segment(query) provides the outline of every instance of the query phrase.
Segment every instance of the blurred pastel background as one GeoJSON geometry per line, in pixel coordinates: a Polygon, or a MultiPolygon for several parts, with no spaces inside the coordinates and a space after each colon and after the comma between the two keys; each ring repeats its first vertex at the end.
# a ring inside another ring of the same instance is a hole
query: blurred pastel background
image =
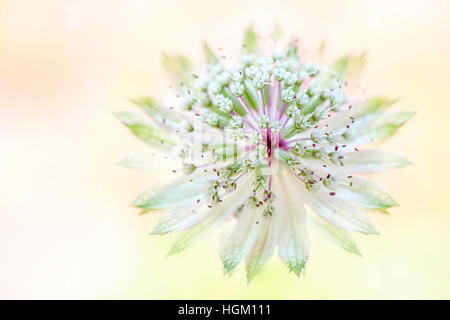
{"type": "Polygon", "coordinates": [[[258,0],[252,1],[96,0],[40,0],[1,0],[0,9],[0,298],[16,298],[223,299],[337,299],[450,298],[450,171],[449,167],[450,113],[448,94],[450,90],[450,2],[445,0],[275,1],[258,0]],[[242,265],[232,277],[223,276],[215,234],[179,255],[165,257],[174,236],[154,237],[148,235],[161,214],[136,215],[138,211],[128,206],[136,195],[153,182],[171,178],[169,163],[154,159],[154,171],[145,174],[114,165],[124,155],[145,148],[113,116],[111,112],[131,108],[128,98],[144,95],[159,97],[167,87],[168,80],[160,63],[162,50],[172,53],[183,53],[201,62],[201,43],[204,38],[214,46],[232,50],[238,47],[243,29],[251,22],[262,35],[270,34],[275,21],[279,21],[287,35],[297,35],[303,48],[314,50],[323,38],[328,41],[326,59],[346,53],[368,51],[368,65],[358,83],[368,96],[385,95],[401,98],[397,107],[419,112],[394,138],[384,144],[385,149],[399,151],[408,156],[416,165],[380,175],[373,178],[389,190],[401,206],[390,211],[392,215],[371,214],[371,220],[382,235],[356,238],[364,257],[357,257],[316,236],[312,239],[312,252],[305,276],[298,278],[288,272],[278,259],[273,258],[253,283],[247,286],[242,265]]]}

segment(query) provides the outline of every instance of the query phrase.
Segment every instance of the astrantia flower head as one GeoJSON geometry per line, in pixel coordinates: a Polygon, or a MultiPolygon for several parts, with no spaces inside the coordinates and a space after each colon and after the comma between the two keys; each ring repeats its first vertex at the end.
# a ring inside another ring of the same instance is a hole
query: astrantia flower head
{"type": "MultiPolygon", "coordinates": [[[[355,175],[381,171],[406,165],[408,161],[402,156],[386,151],[359,149],[360,145],[392,136],[413,114],[401,111],[385,112],[395,101],[381,97],[353,102],[345,88],[345,73],[364,64],[364,56],[345,56],[328,68],[303,59],[294,42],[289,43],[284,51],[263,52],[253,31],[250,27],[245,33],[242,54],[235,65],[229,65],[217,57],[208,45],[204,46],[207,62],[204,72],[192,70],[192,63],[184,57],[164,55],[164,65],[174,80],[174,94],[161,103],[146,98],[135,101],[144,113],[121,112],[116,115],[134,134],[166,155],[180,160],[183,170],[172,170],[181,176],[167,186],[152,188],[146,191],[135,200],[134,205],[145,212],[168,209],[151,234],[181,233],[169,253],[182,251],[200,238],[214,231],[227,222],[235,223],[233,228],[223,228],[226,235],[220,249],[220,254],[226,273],[231,273],[241,261],[245,259],[248,281],[252,279],[276,250],[281,260],[298,276],[303,270],[309,255],[308,233],[311,227],[348,251],[359,254],[357,247],[351,239],[349,233],[377,234],[366,216],[367,210],[384,212],[397,204],[388,193],[370,181],[355,175]]],[[[139,159],[127,158],[124,164],[135,167],[143,167],[139,159]]]]}

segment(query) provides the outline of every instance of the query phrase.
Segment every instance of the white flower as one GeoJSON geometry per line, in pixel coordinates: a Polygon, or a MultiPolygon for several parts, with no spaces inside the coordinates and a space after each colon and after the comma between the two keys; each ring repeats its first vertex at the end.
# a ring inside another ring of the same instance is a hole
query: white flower
{"type": "MultiPolygon", "coordinates": [[[[253,30],[249,28],[246,33],[240,64],[229,69],[222,65],[211,49],[205,44],[209,73],[201,78],[193,76],[192,64],[187,58],[164,56],[164,65],[175,80],[176,96],[167,106],[146,98],[134,101],[145,113],[120,112],[115,115],[139,138],[162,152],[180,158],[183,175],[168,186],[147,190],[132,203],[144,212],[169,208],[151,234],[182,232],[169,253],[182,251],[200,238],[215,230],[226,221],[234,220],[234,226],[220,250],[225,272],[231,273],[240,262],[245,260],[248,280],[253,279],[276,249],[281,260],[297,275],[303,270],[309,255],[309,226],[348,251],[360,254],[347,232],[377,233],[365,215],[365,210],[384,212],[396,204],[392,197],[380,187],[366,179],[355,175],[377,172],[404,166],[410,162],[398,154],[379,150],[359,149],[360,145],[391,136],[411,117],[412,113],[401,111],[384,113],[395,101],[383,98],[374,98],[352,103],[343,87],[346,64],[334,63],[335,70],[320,67],[310,62],[300,61],[295,43],[291,43],[285,52],[274,54],[274,59],[263,56],[253,30]]],[[[141,162],[127,158],[124,164],[129,167],[141,162]]]]}
{"type": "Polygon", "coordinates": [[[287,88],[282,90],[281,97],[282,100],[287,103],[293,101],[295,98],[295,93],[291,87],[289,87],[287,88]]]}
{"type": "Polygon", "coordinates": [[[229,98],[225,97],[221,94],[217,94],[217,95],[213,101],[213,104],[219,108],[222,112],[229,113],[233,110],[233,104],[231,100],[229,98]]]}

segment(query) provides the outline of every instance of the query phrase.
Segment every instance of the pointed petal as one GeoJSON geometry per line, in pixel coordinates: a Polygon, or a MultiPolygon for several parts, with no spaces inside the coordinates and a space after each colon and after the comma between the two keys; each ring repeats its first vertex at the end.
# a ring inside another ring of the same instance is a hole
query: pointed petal
{"type": "Polygon", "coordinates": [[[242,260],[246,256],[253,246],[262,229],[262,211],[258,208],[245,208],[240,212],[232,233],[231,234],[225,244],[221,249],[221,258],[224,265],[225,273],[230,273],[242,260]]]}
{"type": "Polygon", "coordinates": [[[264,225],[264,230],[263,230],[254,246],[251,251],[247,257],[246,262],[247,282],[250,283],[259,272],[267,261],[272,255],[275,249],[278,240],[279,232],[279,218],[274,216],[265,218],[269,221],[264,225]]]}
{"type": "Polygon", "coordinates": [[[326,50],[327,44],[325,39],[322,39],[318,48],[317,47],[316,55],[320,60],[322,59],[326,50]]]}
{"type": "Polygon", "coordinates": [[[252,183],[254,179],[254,175],[249,175],[244,177],[242,182],[238,185],[236,190],[232,192],[229,196],[216,206],[210,209],[209,215],[205,221],[186,231],[177,239],[169,251],[169,255],[179,252],[184,250],[194,243],[200,238],[216,228],[217,227],[228,218],[237,211],[250,194],[252,189],[252,183]]]}
{"type": "Polygon", "coordinates": [[[384,97],[376,97],[361,102],[355,103],[351,109],[347,111],[343,111],[335,117],[331,117],[329,120],[324,120],[324,124],[328,125],[329,130],[332,131],[339,129],[344,128],[348,125],[354,130],[366,127],[380,116],[382,112],[386,110],[398,100],[384,97]]]}
{"type": "Polygon", "coordinates": [[[346,170],[351,173],[370,173],[381,172],[389,170],[389,169],[398,168],[411,164],[411,162],[403,156],[399,154],[387,151],[375,150],[360,150],[362,151],[346,153],[344,158],[342,161],[346,170]]]}
{"type": "Polygon", "coordinates": [[[281,26],[278,22],[275,22],[274,28],[273,31],[273,36],[275,40],[280,41],[283,37],[283,30],[281,26]]]}
{"type": "Polygon", "coordinates": [[[335,70],[341,77],[345,75],[347,69],[349,57],[347,56],[345,56],[340,58],[332,64],[332,69],[335,70]]]}
{"type": "Polygon", "coordinates": [[[298,51],[297,40],[294,40],[289,43],[287,53],[287,57],[295,59],[298,59],[298,51]]]}
{"type": "Polygon", "coordinates": [[[380,113],[386,110],[391,106],[397,102],[397,99],[393,99],[385,97],[376,97],[367,100],[363,102],[358,106],[357,107],[355,117],[357,117],[358,118],[371,113],[380,113]]]}
{"type": "Polygon", "coordinates": [[[326,221],[320,217],[316,215],[308,215],[308,221],[312,228],[332,242],[343,249],[355,254],[362,255],[354,242],[348,233],[334,226],[326,221]]]}
{"type": "Polygon", "coordinates": [[[399,111],[387,115],[376,121],[367,126],[360,127],[356,129],[353,129],[348,132],[344,134],[344,138],[351,141],[352,145],[361,144],[375,140],[379,140],[388,138],[394,134],[395,134],[397,130],[409,120],[414,114],[413,112],[399,111]]]}

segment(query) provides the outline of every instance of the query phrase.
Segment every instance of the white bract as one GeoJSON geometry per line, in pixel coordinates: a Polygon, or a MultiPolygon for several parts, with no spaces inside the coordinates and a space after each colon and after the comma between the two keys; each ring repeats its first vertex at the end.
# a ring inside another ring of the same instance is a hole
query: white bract
{"type": "MultiPolygon", "coordinates": [[[[284,51],[275,50],[264,56],[253,31],[250,27],[245,33],[243,52],[238,65],[226,67],[208,45],[204,45],[208,71],[203,75],[195,73],[189,60],[185,57],[164,55],[164,65],[174,82],[175,97],[167,105],[145,98],[134,101],[144,112],[120,112],[116,115],[138,137],[167,155],[174,156],[183,163],[183,175],[167,186],[148,189],[132,203],[144,212],[169,208],[151,234],[182,232],[169,253],[179,252],[228,221],[233,221],[234,225],[220,249],[225,271],[230,274],[240,262],[245,260],[248,280],[252,279],[276,250],[281,260],[297,275],[301,274],[309,255],[309,226],[348,251],[360,254],[348,233],[377,234],[365,215],[367,210],[384,212],[396,204],[393,198],[379,186],[354,174],[377,172],[403,166],[409,163],[404,157],[391,152],[372,150],[358,150],[359,145],[391,136],[411,117],[412,113],[401,111],[385,113],[395,101],[383,98],[374,98],[352,103],[344,89],[347,74],[363,66],[365,56],[348,56],[338,59],[331,67],[321,67],[309,61],[303,61],[295,42],[291,42],[284,51]]],[[[121,163],[128,167],[145,167],[141,160],[128,157],[121,163]]]]}

